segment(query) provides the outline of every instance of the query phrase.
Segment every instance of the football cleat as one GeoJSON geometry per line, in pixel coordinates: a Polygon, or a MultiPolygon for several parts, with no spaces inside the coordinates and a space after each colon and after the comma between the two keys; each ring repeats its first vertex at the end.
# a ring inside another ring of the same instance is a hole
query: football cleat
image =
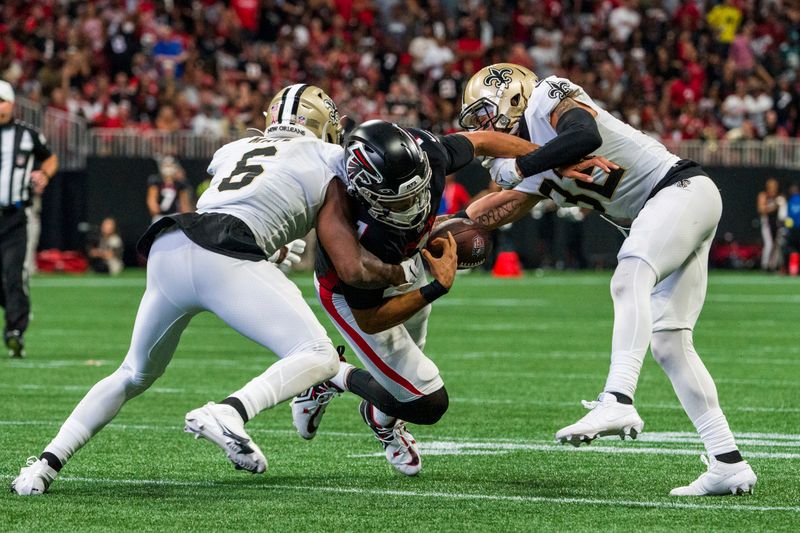
{"type": "Polygon", "coordinates": [[[588,444],[598,437],[609,436],[619,436],[623,441],[626,436],[635,439],[642,432],[644,424],[633,405],[620,404],[614,395],[604,392],[599,395],[596,401],[582,401],[583,406],[591,411],[574,424],[563,428],[556,433],[556,441],[563,444],[568,443],[578,447],[582,443],[588,444]]]}
{"type": "Polygon", "coordinates": [[[371,414],[372,406],[365,400],[360,403],[359,409],[361,416],[373,432],[384,448],[387,460],[398,472],[408,476],[417,475],[421,469],[421,458],[417,444],[414,438],[406,428],[405,423],[398,418],[392,427],[382,427],[375,422],[371,414]]]}
{"type": "Polygon", "coordinates": [[[5,333],[5,342],[8,349],[9,356],[13,358],[21,358],[25,356],[24,339],[19,330],[12,330],[5,333]]]}
{"type": "Polygon", "coordinates": [[[46,459],[38,459],[35,457],[29,457],[26,462],[26,467],[21,468],[19,476],[14,479],[10,486],[10,491],[22,496],[39,495],[44,494],[58,474],[56,470],[50,467],[46,459]]]}
{"type": "Polygon", "coordinates": [[[313,439],[315,436],[323,415],[329,402],[336,396],[342,393],[343,391],[330,382],[324,382],[308,389],[293,399],[291,404],[293,423],[301,437],[308,440],[313,439]]]}
{"type": "Polygon", "coordinates": [[[267,459],[245,430],[242,418],[232,406],[210,402],[204,406],[189,412],[185,418],[185,432],[194,434],[196,439],[205,438],[220,447],[238,470],[246,470],[252,473],[264,473],[268,467],[267,459]]]}
{"type": "Polygon", "coordinates": [[[753,488],[757,480],[757,476],[746,461],[742,461],[735,463],[725,463],[701,454],[701,459],[707,467],[707,471],[700,475],[697,479],[687,486],[679,487],[670,491],[670,496],[691,496],[724,495],[731,494],[735,495],[752,494],[753,488]]]}

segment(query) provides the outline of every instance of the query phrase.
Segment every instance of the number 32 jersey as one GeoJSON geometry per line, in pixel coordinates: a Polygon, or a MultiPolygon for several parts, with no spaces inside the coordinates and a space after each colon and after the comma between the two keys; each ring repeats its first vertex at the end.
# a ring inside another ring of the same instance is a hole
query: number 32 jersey
{"type": "Polygon", "coordinates": [[[565,98],[569,97],[590,107],[597,112],[596,121],[603,143],[590,155],[602,156],[619,165],[620,169],[607,174],[598,168],[593,171],[594,183],[588,183],[560,177],[555,171],[548,171],[526,178],[515,189],[523,192],[541,195],[553,199],[558,205],[571,204],[591,208],[615,218],[630,219],[635,218],[656,186],[680,159],[659,142],[616,118],[600,107],[578,86],[566,79],[552,76],[539,81],[530,98],[520,128],[520,135],[537,144],[544,145],[558,134],[550,123],[550,116],[555,107],[565,98]]]}
{"type": "Polygon", "coordinates": [[[239,140],[225,145],[216,152],[208,168],[208,173],[213,176],[210,186],[198,200],[197,213],[219,213],[233,216],[245,223],[267,258],[285,244],[304,236],[315,226],[318,212],[324,201],[328,185],[336,175],[344,175],[343,148],[312,137],[253,137],[239,140]]]}

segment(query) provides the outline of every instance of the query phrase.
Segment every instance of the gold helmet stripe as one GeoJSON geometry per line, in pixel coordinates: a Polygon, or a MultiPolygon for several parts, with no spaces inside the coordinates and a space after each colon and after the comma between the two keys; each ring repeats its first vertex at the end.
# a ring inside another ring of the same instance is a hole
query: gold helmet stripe
{"type": "Polygon", "coordinates": [[[290,86],[283,96],[278,115],[280,122],[291,122],[293,116],[296,116],[299,106],[300,100],[304,91],[309,87],[305,84],[296,84],[291,86],[290,86]],[[292,102],[288,105],[287,107],[287,102],[292,102]]]}

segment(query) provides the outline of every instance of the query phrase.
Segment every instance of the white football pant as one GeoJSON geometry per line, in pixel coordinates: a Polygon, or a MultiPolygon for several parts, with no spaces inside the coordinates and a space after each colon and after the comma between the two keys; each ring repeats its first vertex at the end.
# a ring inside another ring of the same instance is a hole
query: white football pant
{"type": "Polygon", "coordinates": [[[171,359],[183,331],[193,316],[203,311],[211,311],[239,333],[274,352],[281,359],[233,395],[242,400],[250,419],[263,410],[295,396],[304,390],[335,375],[339,364],[338,357],[324,329],[317,320],[298,289],[274,264],[267,261],[257,262],[232,258],[206,250],[190,241],[181,230],[173,230],[159,236],[152,246],[147,267],[147,286],[137,314],[129,350],[122,364],[114,373],[97,383],[76,407],[45,451],[52,453],[64,463],[96,433],[112,420],[124,403],[147,389],[164,371],[171,359]]]}
{"type": "Polygon", "coordinates": [[[722,205],[718,189],[711,179],[705,176],[695,176],[663,189],[647,202],[633,223],[631,229],[618,254],[619,263],[611,282],[611,291],[614,303],[614,326],[612,344],[611,366],[604,390],[622,393],[633,398],[646,351],[649,344],[656,360],[667,374],[683,407],[696,427],[710,454],[719,455],[736,449],[733,436],[719,406],[716,388],[712,379],[693,347],[692,332],[702,308],[706,294],[709,250],[721,215],[722,205]]]}
{"type": "MultiPolygon", "coordinates": [[[[360,329],[343,295],[334,293],[321,286],[315,276],[315,285],[320,302],[332,321],[364,366],[377,381],[400,402],[408,402],[439,390],[444,384],[437,366],[423,352],[426,339],[428,318],[431,311],[431,305],[426,306],[402,324],[376,334],[367,334],[360,329]]],[[[410,290],[415,290],[427,282],[422,275],[410,290]]],[[[418,265],[422,273],[422,266],[418,265]]]]}

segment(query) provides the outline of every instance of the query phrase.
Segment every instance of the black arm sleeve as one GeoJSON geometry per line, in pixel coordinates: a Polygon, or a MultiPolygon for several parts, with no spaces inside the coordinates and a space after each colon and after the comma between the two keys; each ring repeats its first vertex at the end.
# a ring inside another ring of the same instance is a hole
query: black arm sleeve
{"type": "Polygon", "coordinates": [[[568,111],[561,116],[556,126],[557,136],[540,148],[526,155],[517,157],[517,164],[523,176],[532,176],[543,171],[576,163],[602,145],[602,141],[595,118],[587,110],[580,108],[575,108],[568,111]]]}
{"type": "Polygon", "coordinates": [[[371,309],[379,306],[384,300],[383,294],[385,289],[361,289],[342,283],[340,286],[343,295],[348,305],[354,309],[371,309]]]}
{"type": "Polygon", "coordinates": [[[33,152],[35,158],[38,163],[40,163],[49,158],[53,154],[46,144],[46,140],[42,134],[33,130],[29,130],[32,137],[34,145],[33,152]]]}
{"type": "Polygon", "coordinates": [[[457,134],[451,134],[441,138],[442,144],[448,155],[448,163],[446,173],[451,174],[459,170],[471,162],[474,157],[474,147],[471,141],[466,136],[457,134]]]}

